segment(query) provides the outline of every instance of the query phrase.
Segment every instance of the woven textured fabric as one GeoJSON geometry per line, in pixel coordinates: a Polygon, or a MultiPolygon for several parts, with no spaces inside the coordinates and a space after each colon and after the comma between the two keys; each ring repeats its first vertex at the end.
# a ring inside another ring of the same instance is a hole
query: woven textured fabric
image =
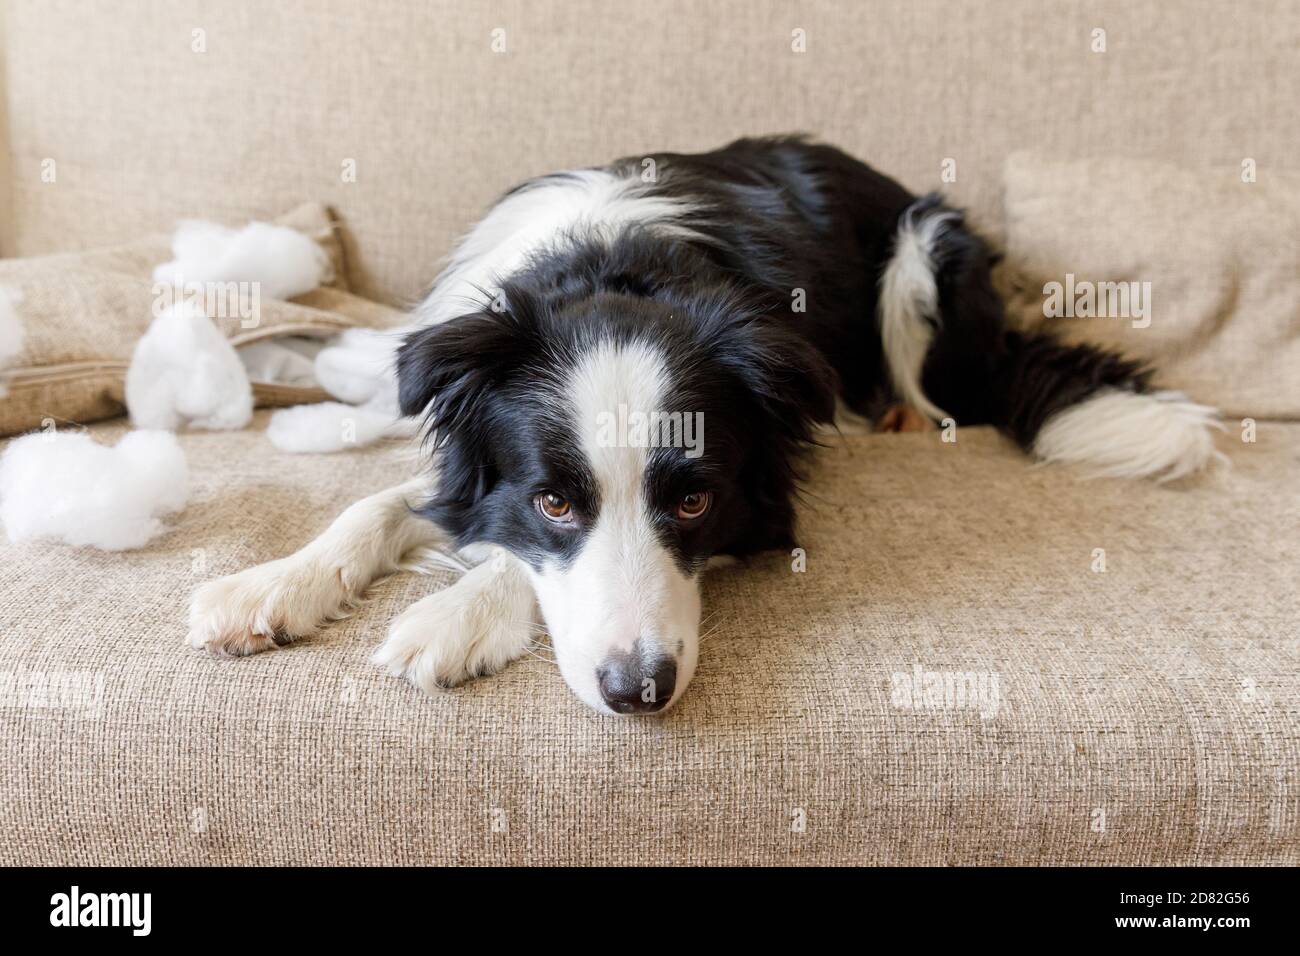
{"type": "MultiPolygon", "coordinates": [[[[155,285],[150,277],[154,266],[170,258],[169,236],[157,236],[114,248],[25,259],[0,259],[0,287],[19,293],[19,314],[25,329],[24,346],[14,368],[3,371],[7,394],[0,401],[0,436],[54,424],[88,423],[124,413],[124,377],[136,344],[154,319],[155,285]]],[[[238,315],[213,316],[215,325],[237,346],[289,333],[328,336],[354,326],[389,327],[403,320],[400,312],[348,293],[342,251],[333,220],[321,204],[307,203],[276,220],[305,233],[327,250],[335,274],[329,284],[288,302],[271,300],[261,302],[255,327],[244,329],[238,315]]],[[[329,396],[316,388],[254,383],[254,399],[259,406],[321,401],[329,396]]]]}
{"type": "MultiPolygon", "coordinates": [[[[114,555],[43,545],[0,548],[0,863],[1300,863],[1300,651],[1295,614],[1300,426],[1261,424],[1253,444],[1225,436],[1232,469],[1183,487],[1080,481],[1062,469],[1034,469],[993,432],[849,437],[820,456],[800,534],[805,556],[768,555],[708,579],[701,669],[681,705],[661,719],[619,720],[587,712],[543,659],[525,659],[499,675],[432,699],[366,663],[395,613],[448,579],[398,575],[375,586],[366,605],[313,640],[242,661],[213,661],[182,646],[187,595],[196,583],[300,547],[350,502],[408,473],[394,447],[327,456],[284,456],[264,438],[265,414],[247,432],[182,434],[196,490],[171,532],[142,551],[114,555]]],[[[606,4],[596,0],[334,4],[145,0],[98,13],[73,0],[7,0],[0,8],[0,254],[32,256],[126,244],[192,216],[234,221],[274,216],[299,198],[318,197],[341,215],[352,289],[394,303],[418,295],[453,242],[500,192],[526,176],[648,150],[709,148],[737,135],[804,130],[847,148],[919,192],[940,186],[995,237],[1002,234],[1002,162],[1015,149],[1046,149],[1055,157],[1125,153],[1201,168],[1255,159],[1261,172],[1297,170],[1300,9],[1271,2],[1188,0],[1175,10],[1117,0],[1049,8],[1036,0],[971,5],[938,0],[606,4]]],[[[120,421],[91,428],[104,441],[121,436],[120,421]]]]}
{"type": "Polygon", "coordinates": [[[1018,154],[1006,166],[1006,258],[1010,312],[1024,325],[1047,328],[1066,339],[1103,345],[1159,365],[1158,383],[1178,388],[1234,417],[1300,418],[1300,176],[1259,168],[1195,172],[1164,163],[1108,158],[1052,160],[1040,155],[1018,154]],[[1080,303],[1088,315],[1075,314],[1080,303]]]}
{"type": "MultiPolygon", "coordinates": [[[[197,487],[172,531],[143,550],[114,555],[47,545],[0,548],[0,863],[1106,863],[1300,863],[1300,651],[1294,609],[1298,523],[1300,426],[1262,424],[1252,444],[1224,437],[1232,467],[1180,487],[1078,479],[1065,469],[1035,468],[992,430],[964,429],[952,445],[933,434],[846,436],[818,456],[799,535],[803,557],[774,553],[714,574],[705,582],[707,628],[698,675],[680,705],[661,719],[602,718],[581,706],[550,663],[533,657],[460,689],[431,698],[366,662],[395,613],[449,578],[396,575],[376,585],[363,608],[314,639],[240,661],[211,659],[182,646],[187,594],[200,581],[287,553],[317,535],[345,504],[407,475],[397,444],[330,456],[285,456],[268,444],[261,412],[250,431],[181,435],[197,487]]],[[[115,441],[125,426],[106,422],[91,431],[115,441]]]]}
{"type": "Polygon", "coordinates": [[[502,190],[529,176],[645,151],[709,149],[735,136],[804,130],[843,146],[917,191],[942,187],[991,231],[999,229],[1002,161],[1016,149],[1049,149],[1055,156],[1129,154],[1205,167],[1255,158],[1261,169],[1298,169],[1300,6],[1268,0],[1189,0],[1170,6],[1111,0],[1074,5],[1017,0],[972,4],[940,0],[800,0],[667,0],[639,5],[590,0],[509,0],[477,5],[444,0],[338,4],[283,0],[270,9],[258,0],[141,0],[98,12],[75,0],[5,0],[4,9],[14,216],[11,254],[28,255],[113,244],[167,228],[178,215],[230,219],[275,215],[296,198],[320,198],[346,222],[355,291],[372,298],[406,300],[424,287],[453,242],[502,190]],[[42,181],[51,160],[57,181],[42,181]]]}

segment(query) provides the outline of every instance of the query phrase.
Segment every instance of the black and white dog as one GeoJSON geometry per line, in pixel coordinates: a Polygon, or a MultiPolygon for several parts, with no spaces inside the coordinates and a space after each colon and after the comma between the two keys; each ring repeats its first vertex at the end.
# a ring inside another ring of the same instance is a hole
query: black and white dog
{"type": "Polygon", "coordinates": [[[219,653],[246,655],[306,635],[340,614],[415,547],[458,550],[476,563],[457,583],[416,603],[397,618],[374,659],[428,691],[496,671],[529,650],[542,618],[564,679],[580,699],[603,713],[660,711],[680,698],[696,670],[700,617],[699,579],[711,559],[791,546],[800,461],[840,406],[875,419],[890,405],[905,405],[931,419],[997,426],[1039,459],[1082,464],[1109,476],[1173,478],[1197,471],[1213,457],[1213,412],[1175,393],[1149,390],[1146,371],[1116,355],[1010,330],[990,280],[990,249],[936,196],[920,198],[841,151],[797,138],[743,140],[704,155],[662,154],[531,179],[505,195],[459,245],[396,352],[394,384],[404,415],[423,416],[434,472],[353,504],[323,535],[292,556],[202,586],[193,597],[189,642],[219,653]]]}

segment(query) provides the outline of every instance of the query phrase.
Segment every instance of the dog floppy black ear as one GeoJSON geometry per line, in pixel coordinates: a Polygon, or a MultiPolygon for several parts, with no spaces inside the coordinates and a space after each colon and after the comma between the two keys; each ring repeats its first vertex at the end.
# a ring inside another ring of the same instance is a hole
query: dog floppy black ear
{"type": "Polygon", "coordinates": [[[725,368],[744,384],[766,418],[762,424],[768,436],[796,445],[812,442],[814,425],[834,419],[838,377],[825,358],[802,336],[783,323],[762,317],[750,317],[741,315],[729,322],[714,342],[715,354],[725,368]]]}
{"type": "Polygon", "coordinates": [[[837,374],[819,351],[781,320],[746,313],[739,308],[712,326],[711,352],[727,374],[739,383],[753,405],[749,427],[760,439],[752,444],[742,474],[742,486],[750,511],[743,530],[732,546],[741,554],[790,545],[794,536],[794,505],[806,453],[815,441],[815,425],[833,420],[838,389],[837,374]]]}
{"type": "Polygon", "coordinates": [[[400,409],[405,416],[424,415],[427,439],[440,462],[436,494],[419,509],[455,537],[472,536],[476,505],[491,489],[498,478],[496,438],[491,427],[490,401],[493,390],[537,354],[537,324],[531,311],[495,311],[489,308],[412,332],[398,350],[396,361],[400,409]]]}
{"type": "Polygon", "coordinates": [[[448,432],[465,423],[478,409],[487,391],[522,363],[534,347],[534,325],[527,313],[516,310],[498,312],[488,308],[411,332],[398,350],[396,362],[400,410],[406,416],[425,415],[430,434],[438,435],[440,444],[448,432]]]}

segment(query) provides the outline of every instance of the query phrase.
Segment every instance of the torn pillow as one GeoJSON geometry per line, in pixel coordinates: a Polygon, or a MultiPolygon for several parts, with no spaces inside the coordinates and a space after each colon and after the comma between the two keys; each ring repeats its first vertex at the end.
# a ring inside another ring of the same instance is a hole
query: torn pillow
{"type": "Polygon", "coordinates": [[[0,287],[0,397],[4,396],[7,391],[4,379],[4,370],[12,366],[23,350],[24,330],[22,323],[17,314],[16,307],[22,297],[19,291],[0,287]]]}

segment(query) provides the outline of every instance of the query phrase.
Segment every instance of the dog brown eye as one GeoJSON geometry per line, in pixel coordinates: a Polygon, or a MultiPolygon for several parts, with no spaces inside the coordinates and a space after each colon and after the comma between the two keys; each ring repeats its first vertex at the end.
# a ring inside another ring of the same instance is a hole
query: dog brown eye
{"type": "Polygon", "coordinates": [[[686,495],[679,503],[676,512],[678,518],[687,521],[699,518],[708,510],[711,502],[711,492],[700,492],[686,495]]]}
{"type": "Polygon", "coordinates": [[[537,497],[536,502],[539,509],[548,520],[561,523],[571,520],[572,510],[568,501],[559,495],[552,492],[546,492],[537,497]]]}

